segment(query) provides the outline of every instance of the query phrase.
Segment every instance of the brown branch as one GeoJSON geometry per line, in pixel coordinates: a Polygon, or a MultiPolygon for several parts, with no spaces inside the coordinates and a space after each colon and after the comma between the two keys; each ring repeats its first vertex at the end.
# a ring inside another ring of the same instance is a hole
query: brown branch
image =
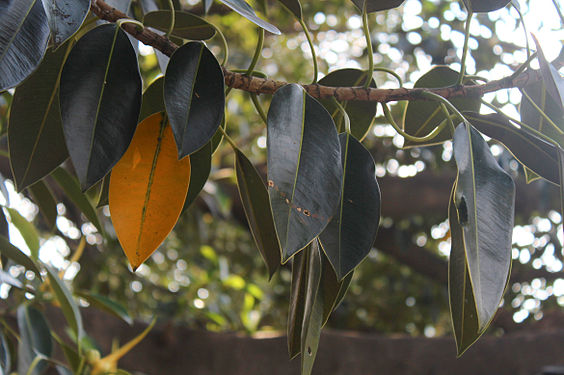
{"type": "MultiPolygon", "coordinates": [[[[309,94],[316,98],[327,98],[334,97],[339,100],[386,102],[405,100],[429,100],[421,96],[423,92],[432,92],[446,98],[463,97],[480,97],[487,93],[509,88],[525,86],[528,82],[533,82],[539,79],[538,71],[527,70],[516,77],[510,76],[483,84],[477,85],[466,85],[432,89],[420,88],[407,89],[407,88],[386,89],[355,87],[332,87],[316,84],[302,85],[309,94]]],[[[272,94],[288,82],[261,78],[233,72],[224,67],[223,69],[226,85],[233,88],[259,94],[272,94]]],[[[129,23],[123,23],[122,28],[144,44],[152,46],[166,55],[171,56],[178,46],[165,37],[158,34],[146,28],[141,31],[136,25],[129,23]]],[[[127,15],[112,7],[102,0],[93,0],[91,4],[91,11],[101,19],[114,23],[120,19],[129,18],[127,15]]]]}

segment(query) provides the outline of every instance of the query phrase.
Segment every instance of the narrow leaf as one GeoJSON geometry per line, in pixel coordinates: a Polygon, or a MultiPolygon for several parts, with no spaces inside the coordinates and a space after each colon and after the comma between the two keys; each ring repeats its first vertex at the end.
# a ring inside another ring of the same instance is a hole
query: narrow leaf
{"type": "Polygon", "coordinates": [[[53,231],[56,226],[56,220],[58,215],[57,210],[57,203],[49,187],[42,181],[39,181],[34,184],[28,188],[29,191],[33,200],[37,205],[44,219],[46,224],[49,231],[53,231]]]}
{"type": "Polygon", "coordinates": [[[99,309],[107,312],[121,319],[131,326],[133,324],[133,320],[128,312],[123,305],[104,296],[96,293],[87,291],[77,293],[77,295],[84,299],[90,304],[95,307],[99,309]]]}
{"type": "Polygon", "coordinates": [[[78,30],[82,24],[90,8],[90,0],[76,0],[72,1],[66,0],[42,0],[45,9],[48,22],[51,33],[52,41],[55,47],[60,46],[78,30]]]}
{"type": "Polygon", "coordinates": [[[195,201],[208,179],[211,169],[212,146],[210,141],[204,146],[190,156],[191,171],[189,187],[183,210],[184,211],[195,201]]]}
{"type": "Polygon", "coordinates": [[[326,255],[322,252],[322,272],[320,286],[323,297],[323,326],[327,323],[331,313],[336,309],[344,297],[353,277],[354,271],[348,273],[343,280],[339,281],[329,260],[326,255]]]}
{"type": "Polygon", "coordinates": [[[366,2],[366,8],[368,13],[392,9],[398,7],[403,4],[404,0],[352,0],[359,10],[362,11],[366,2]]]}
{"type": "Polygon", "coordinates": [[[52,352],[52,343],[50,330],[42,313],[38,310],[28,305],[22,304],[17,310],[17,317],[20,340],[18,343],[18,374],[40,375],[44,372],[48,365],[46,361],[40,361],[30,373],[28,371],[33,361],[38,355],[42,355],[46,357],[50,357],[52,352]]]}
{"type": "MultiPolygon", "coordinates": [[[[184,39],[197,40],[207,40],[213,37],[216,32],[213,26],[206,21],[206,20],[191,13],[182,11],[176,11],[174,27],[171,35],[184,39]]],[[[164,32],[168,32],[171,22],[171,11],[167,10],[158,10],[145,14],[143,24],[164,32]]]]}
{"type": "Polygon", "coordinates": [[[30,258],[18,248],[11,244],[8,239],[4,236],[0,234],[0,253],[16,263],[23,266],[27,269],[33,271],[41,281],[41,274],[39,269],[32,259],[30,258]]]}
{"type": "Polygon", "coordinates": [[[280,30],[273,25],[263,20],[256,15],[254,9],[244,0],[220,0],[220,1],[239,14],[255,24],[260,27],[276,35],[280,35],[281,34],[280,30]]]}
{"type": "Polygon", "coordinates": [[[302,327],[304,312],[305,300],[307,281],[307,266],[310,253],[307,247],[305,250],[295,255],[292,261],[292,272],[291,287],[287,328],[288,349],[290,358],[293,358],[301,353],[301,345],[302,327]]]}
{"type": "Polygon", "coordinates": [[[10,208],[6,208],[9,214],[11,223],[15,226],[20,233],[30,251],[32,258],[37,262],[39,255],[39,250],[40,246],[39,235],[34,225],[21,215],[16,209],[10,208]]]}

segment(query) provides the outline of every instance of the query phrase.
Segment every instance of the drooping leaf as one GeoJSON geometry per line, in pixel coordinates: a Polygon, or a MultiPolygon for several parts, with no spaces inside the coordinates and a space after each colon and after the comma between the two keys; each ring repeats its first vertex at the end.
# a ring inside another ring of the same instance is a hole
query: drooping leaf
{"type": "Polygon", "coordinates": [[[353,2],[362,13],[364,7],[366,1],[366,8],[368,13],[392,9],[400,6],[406,0],[352,0],[353,2]]]}
{"type": "MultiPolygon", "coordinates": [[[[209,24],[206,20],[191,13],[182,11],[176,11],[174,27],[171,34],[180,38],[194,40],[207,40],[213,37],[216,32],[213,26],[209,24]]],[[[146,14],[144,17],[143,24],[164,32],[168,32],[171,22],[171,10],[158,10],[146,14]]]]}
{"type": "Polygon", "coordinates": [[[327,323],[331,313],[336,309],[344,297],[353,277],[354,271],[348,273],[343,280],[339,281],[335,273],[329,260],[323,251],[322,253],[322,272],[320,286],[323,297],[323,326],[327,323]]]}
{"type": "Polygon", "coordinates": [[[90,8],[90,0],[42,0],[45,10],[51,34],[52,41],[55,47],[59,46],[72,36],[81,26],[90,8]]]}
{"type": "MultiPolygon", "coordinates": [[[[404,129],[408,134],[419,137],[427,135],[443,121],[445,117],[439,103],[426,101],[410,101],[406,107],[404,114],[404,129]]],[[[414,85],[415,88],[434,88],[447,87],[456,84],[459,73],[446,66],[436,66],[419,78],[414,85]]],[[[479,98],[455,98],[450,101],[459,111],[466,111],[479,112],[481,103],[479,98]]],[[[404,147],[410,147],[430,145],[441,143],[451,138],[450,129],[446,126],[436,137],[427,142],[415,142],[407,140],[404,141],[404,147]]]]}
{"type": "Polygon", "coordinates": [[[77,179],[64,169],[60,167],[53,171],[51,175],[63,190],[67,196],[82,212],[91,223],[97,228],[100,233],[103,233],[103,229],[101,225],[95,210],[88,198],[82,193],[77,179]]]}
{"type": "Polygon", "coordinates": [[[211,169],[211,159],[212,155],[211,142],[207,142],[209,143],[194,153],[190,155],[191,173],[190,178],[190,182],[186,199],[184,206],[183,211],[187,209],[196,199],[199,194],[202,190],[209,176],[211,169]]]}
{"type": "Polygon", "coordinates": [[[371,249],[377,234],[380,217],[380,189],[375,177],[375,163],[369,151],[349,133],[341,133],[339,137],[341,148],[341,156],[343,172],[343,180],[341,188],[339,205],[331,220],[320,236],[323,247],[336,273],[338,280],[341,280],[351,271],[367,256],[371,249]]]}
{"type": "Polygon", "coordinates": [[[464,114],[474,127],[487,136],[495,139],[504,144],[507,148],[523,165],[549,181],[559,185],[557,167],[558,159],[556,147],[528,133],[523,129],[519,129],[511,124],[506,118],[498,114],[481,115],[476,113],[467,113],[464,114]]]}
{"type": "Polygon", "coordinates": [[[133,320],[124,306],[117,302],[111,299],[99,294],[93,292],[87,291],[77,293],[77,295],[84,299],[91,305],[99,309],[107,312],[121,319],[131,326],[133,324],[133,320]]]}
{"type": "Polygon", "coordinates": [[[17,191],[20,191],[47,175],[68,157],[68,153],[65,143],[60,115],[58,95],[59,81],[64,62],[71,47],[70,43],[53,52],[48,51],[43,61],[37,70],[21,85],[16,89],[11,108],[8,131],[8,140],[10,155],[10,163],[14,177],[17,191]]]}
{"type": "Polygon", "coordinates": [[[211,52],[201,42],[190,42],[175,50],[167,67],[164,84],[164,101],[178,149],[178,157],[181,158],[194,152],[203,146],[210,140],[217,130],[223,117],[225,102],[223,73],[219,64],[211,52]]]}
{"type": "Polygon", "coordinates": [[[104,24],[93,29],[78,41],[68,57],[61,76],[60,91],[60,101],[63,129],[68,150],[83,190],[87,189],[104,177],[121,157],[127,148],[135,131],[141,103],[141,79],[136,54],[124,31],[112,24],[104,24]]]}
{"type": "Polygon", "coordinates": [[[281,251],[277,238],[267,189],[261,177],[252,164],[240,150],[234,148],[235,154],[235,167],[237,179],[237,184],[240,196],[245,212],[250,229],[256,244],[267,267],[268,273],[271,279],[280,265],[281,261],[281,251]]]}
{"type": "Polygon", "coordinates": [[[17,229],[20,233],[30,251],[31,257],[37,261],[39,256],[39,250],[40,246],[39,235],[34,225],[21,215],[16,209],[12,208],[6,208],[8,211],[10,217],[10,221],[17,229]]]}
{"type": "Polygon", "coordinates": [[[281,34],[280,30],[273,25],[263,20],[256,15],[254,9],[244,0],[220,0],[220,1],[239,14],[255,24],[260,27],[276,35],[280,35],[281,34]]]}
{"type": "Polygon", "coordinates": [[[56,220],[58,215],[57,210],[57,203],[49,187],[42,181],[39,181],[29,187],[28,189],[32,197],[34,202],[39,208],[40,212],[42,215],[49,231],[53,231],[56,226],[56,220]]]}
{"type": "Polygon", "coordinates": [[[3,332],[0,330],[0,372],[2,375],[6,375],[10,374],[11,368],[11,358],[10,347],[3,332]]]}
{"type": "Polygon", "coordinates": [[[34,71],[41,61],[46,50],[49,37],[49,28],[42,2],[37,0],[18,0],[1,3],[0,8],[0,92],[16,86],[34,71]]]}
{"type": "MultiPolygon", "coordinates": [[[[376,113],[377,103],[373,102],[353,101],[347,101],[342,103],[345,108],[350,119],[351,132],[357,139],[361,140],[365,137],[369,130],[376,113]]],[[[362,86],[366,80],[366,72],[361,70],[348,68],[334,71],[322,78],[318,83],[322,85],[336,87],[341,87],[362,86]]],[[[319,100],[331,114],[333,114],[335,119],[341,120],[342,116],[332,99],[319,100]]],[[[373,79],[369,87],[375,88],[376,85],[373,79]]]]}
{"type": "Polygon", "coordinates": [[[282,257],[284,262],[311,242],[324,229],[331,219],[338,205],[342,178],[341,155],[338,136],[332,118],[319,102],[308,95],[300,85],[292,84],[279,89],[274,96],[268,114],[267,137],[268,161],[268,189],[278,238],[282,249],[282,257]]]}
{"type": "Polygon", "coordinates": [[[109,202],[112,220],[118,239],[134,270],[138,268],[156,249],[170,232],[176,223],[180,214],[187,194],[190,178],[190,158],[177,160],[177,151],[172,132],[165,115],[161,113],[150,116],[140,123],[130,146],[118,164],[113,168],[110,181],[109,202]]]}
{"type": "Polygon", "coordinates": [[[39,375],[43,373],[49,364],[45,360],[41,360],[30,373],[28,371],[33,361],[37,355],[42,355],[48,358],[51,356],[52,348],[51,334],[46,321],[42,313],[38,310],[23,303],[17,310],[17,317],[20,340],[18,343],[18,374],[39,375]]]}
{"type": "Polygon", "coordinates": [[[510,266],[515,197],[515,186],[513,180],[498,164],[481,135],[471,125],[462,123],[456,128],[453,145],[454,155],[458,169],[457,185],[455,192],[455,202],[458,213],[458,221],[462,228],[464,249],[468,265],[469,275],[475,300],[480,330],[484,329],[494,316],[504,292],[510,266]]]}
{"type": "Polygon", "coordinates": [[[157,113],[165,111],[164,96],[164,76],[161,76],[150,83],[143,93],[141,106],[139,118],[139,123],[145,119],[151,115],[157,113]]]}
{"type": "Polygon", "coordinates": [[[290,358],[293,358],[301,353],[301,336],[304,311],[307,280],[307,267],[310,254],[309,248],[306,248],[305,250],[295,255],[292,261],[292,270],[291,287],[287,328],[288,349],[290,358]]]}
{"type": "Polygon", "coordinates": [[[41,274],[39,269],[33,260],[24,253],[18,248],[11,244],[8,239],[4,236],[0,234],[0,253],[16,263],[23,266],[27,269],[33,271],[41,281],[41,274]]]}
{"type": "Polygon", "coordinates": [[[297,19],[302,19],[302,8],[299,0],[279,0],[279,2],[283,4],[297,19]]]}
{"type": "Polygon", "coordinates": [[[547,91],[551,96],[555,103],[560,106],[560,110],[564,112],[564,79],[553,65],[549,63],[544,54],[538,40],[533,33],[532,36],[537,48],[537,54],[538,58],[543,81],[547,91]]]}
{"type": "Polygon", "coordinates": [[[467,9],[475,13],[482,12],[489,12],[497,10],[506,6],[511,0],[463,0],[464,3],[467,9]]]}

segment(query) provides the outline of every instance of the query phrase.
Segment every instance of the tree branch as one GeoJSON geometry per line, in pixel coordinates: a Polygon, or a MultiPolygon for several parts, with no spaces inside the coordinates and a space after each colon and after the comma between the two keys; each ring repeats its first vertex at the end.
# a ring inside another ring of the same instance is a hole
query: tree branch
{"type": "MultiPolygon", "coordinates": [[[[515,77],[510,76],[483,84],[477,85],[465,85],[442,88],[411,88],[384,89],[357,87],[332,87],[316,84],[302,85],[305,90],[312,96],[319,99],[334,97],[339,100],[386,102],[405,100],[430,100],[422,96],[422,92],[432,92],[445,98],[464,97],[480,97],[487,93],[515,87],[523,87],[528,83],[537,81],[540,76],[538,71],[527,70],[515,77]]],[[[226,85],[233,88],[259,94],[272,94],[288,82],[261,78],[233,72],[223,66],[223,71],[226,85]]],[[[139,31],[138,26],[128,23],[123,23],[122,28],[144,44],[152,46],[166,55],[171,56],[178,46],[165,37],[153,32],[147,28],[139,31]]],[[[127,15],[112,7],[102,0],[92,0],[91,11],[101,19],[114,23],[120,19],[129,18],[127,15]]]]}

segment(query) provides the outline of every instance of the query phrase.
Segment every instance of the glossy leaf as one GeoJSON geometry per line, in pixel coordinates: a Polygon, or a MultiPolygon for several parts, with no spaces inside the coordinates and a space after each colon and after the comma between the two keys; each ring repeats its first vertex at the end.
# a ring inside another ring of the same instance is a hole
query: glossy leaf
{"type": "Polygon", "coordinates": [[[39,235],[35,226],[31,223],[19,213],[16,209],[10,208],[6,208],[8,211],[10,217],[10,221],[17,229],[20,233],[30,251],[32,258],[37,261],[39,256],[39,247],[40,249],[39,235]]]}
{"type": "Polygon", "coordinates": [[[209,177],[211,169],[211,156],[212,158],[211,142],[209,142],[204,146],[190,156],[191,171],[189,188],[184,206],[183,211],[187,209],[196,199],[203,188],[209,177]]]}
{"type": "Polygon", "coordinates": [[[130,146],[124,156],[113,169],[110,180],[109,203],[112,220],[118,239],[134,270],[138,268],[156,249],[168,235],[178,220],[187,194],[190,178],[190,158],[177,160],[177,151],[171,129],[168,125],[164,114],[160,113],[151,116],[140,123],[130,146]]]}
{"type": "Polygon", "coordinates": [[[0,374],[5,375],[10,374],[11,368],[11,360],[12,360],[10,351],[10,347],[8,342],[3,332],[0,330],[0,374]]]}
{"type": "Polygon", "coordinates": [[[82,212],[89,221],[97,228],[100,233],[103,233],[103,229],[101,225],[95,210],[88,198],[82,193],[77,179],[64,169],[60,167],[54,170],[51,175],[63,190],[67,196],[82,212]]]}
{"type": "Polygon", "coordinates": [[[465,113],[466,118],[481,132],[489,137],[497,140],[506,146],[511,153],[525,166],[535,173],[556,184],[559,184],[557,164],[558,160],[557,151],[556,147],[513,125],[504,117],[498,114],[481,115],[476,113],[465,113]]]}
{"type": "Polygon", "coordinates": [[[506,6],[512,0],[463,0],[464,3],[467,9],[475,13],[482,12],[491,12],[502,8],[506,6]]]}
{"type": "Polygon", "coordinates": [[[4,236],[0,234],[0,253],[17,264],[21,265],[27,269],[33,271],[41,281],[41,274],[39,269],[32,259],[29,257],[18,248],[11,244],[8,239],[4,236]]]}
{"type": "Polygon", "coordinates": [[[370,153],[361,143],[348,133],[341,133],[339,137],[341,148],[341,159],[343,171],[343,180],[340,190],[340,198],[338,207],[331,220],[320,236],[323,247],[336,273],[338,280],[341,280],[351,271],[367,256],[371,249],[377,234],[380,217],[380,206],[381,202],[379,186],[375,177],[375,163],[370,153]]]}
{"type": "Polygon", "coordinates": [[[45,10],[51,34],[52,41],[55,47],[59,46],[72,36],[81,26],[90,8],[90,0],[42,0],[45,10]]]}
{"type": "Polygon", "coordinates": [[[58,215],[57,210],[57,202],[54,197],[49,187],[42,181],[38,181],[38,182],[29,187],[28,189],[34,202],[39,208],[40,212],[44,219],[46,224],[49,231],[53,231],[56,226],[56,220],[58,215]]]}
{"type": "Polygon", "coordinates": [[[364,6],[366,1],[366,8],[368,13],[392,9],[398,7],[403,4],[404,0],[352,0],[352,1],[362,13],[364,6]]]}
{"type": "Polygon", "coordinates": [[[455,202],[458,213],[458,221],[462,228],[464,249],[466,256],[470,278],[476,305],[480,330],[484,329],[494,316],[504,292],[510,266],[515,197],[515,188],[513,180],[498,164],[481,135],[470,125],[462,123],[456,128],[453,145],[454,155],[458,169],[457,185],[455,192],[455,202]]]}
{"type": "Polygon", "coordinates": [[[302,8],[299,0],[279,0],[279,2],[283,4],[297,19],[302,19],[302,8]]]}
{"type": "Polygon", "coordinates": [[[301,336],[304,311],[307,280],[308,261],[310,254],[309,247],[293,257],[292,264],[291,293],[290,291],[289,309],[287,327],[287,334],[289,357],[293,358],[301,353],[301,336]]]}
{"type": "Polygon", "coordinates": [[[237,179],[237,184],[240,196],[248,223],[255,242],[267,267],[269,278],[271,278],[279,267],[281,262],[281,251],[277,238],[267,189],[260,175],[252,164],[240,150],[234,148],[235,154],[235,167],[237,179]]]}
{"type": "Polygon", "coordinates": [[[16,0],[3,3],[0,7],[0,49],[0,92],[18,85],[35,70],[44,56],[49,38],[49,28],[42,2],[37,0],[16,0]]]}
{"type": "Polygon", "coordinates": [[[273,25],[263,20],[256,15],[254,9],[244,0],[219,0],[233,10],[241,15],[258,26],[276,35],[280,35],[281,34],[280,30],[273,25]]]}
{"type": "MultiPolygon", "coordinates": [[[[408,134],[419,137],[427,135],[443,121],[445,117],[439,103],[427,101],[410,101],[406,107],[404,114],[404,129],[408,134]]],[[[434,88],[447,87],[456,84],[459,73],[446,66],[436,66],[417,80],[414,85],[415,88],[434,88]]],[[[466,111],[479,112],[481,104],[479,98],[455,98],[450,101],[455,107],[461,111],[466,111]]],[[[434,138],[428,142],[418,143],[407,140],[404,141],[404,147],[410,147],[430,145],[441,143],[451,138],[450,128],[447,126],[434,138]]]]}
{"type": "Polygon", "coordinates": [[[102,295],[93,292],[85,291],[83,292],[77,293],[80,297],[84,299],[91,305],[99,309],[107,312],[121,319],[131,326],[133,324],[133,320],[124,306],[117,302],[102,295]]]}
{"type": "Polygon", "coordinates": [[[79,40],[69,55],[62,72],[60,87],[60,101],[62,120],[66,143],[82,189],[86,190],[106,175],[122,156],[130,142],[136,127],[141,101],[141,80],[135,52],[124,31],[112,24],[104,24],[93,29],[79,40]]]}
{"type": "MultiPolygon", "coordinates": [[[[376,113],[377,103],[373,102],[355,101],[346,101],[342,103],[350,119],[351,132],[357,139],[361,140],[365,137],[369,130],[376,113]]],[[[366,80],[366,72],[361,70],[349,68],[333,71],[320,80],[319,84],[327,86],[338,87],[362,86],[366,80]]],[[[333,114],[335,120],[342,121],[342,115],[335,104],[332,100],[325,99],[320,101],[331,114],[333,114]]],[[[377,87],[373,79],[369,87],[377,87]]],[[[344,131],[344,126],[339,130],[344,131]]]]}
{"type": "MultiPolygon", "coordinates": [[[[213,26],[209,24],[206,20],[191,13],[182,11],[175,11],[175,23],[171,35],[184,39],[197,40],[206,40],[212,38],[216,32],[213,26]]],[[[164,32],[168,32],[171,24],[171,12],[168,10],[158,10],[146,14],[144,17],[143,24],[164,32]]]]}
{"type": "Polygon", "coordinates": [[[348,273],[343,280],[338,280],[330,262],[324,252],[322,252],[322,272],[320,284],[321,291],[323,294],[323,326],[327,323],[331,313],[336,309],[344,297],[353,277],[354,271],[348,273]]]}
{"type": "Polygon", "coordinates": [[[167,68],[164,83],[164,101],[178,149],[178,157],[181,158],[196,151],[207,143],[216,132],[223,118],[225,103],[223,72],[219,64],[211,52],[201,42],[190,42],[177,49],[172,56],[167,68]]]}
{"type": "Polygon", "coordinates": [[[37,70],[20,86],[16,89],[11,108],[8,131],[8,140],[10,155],[10,163],[18,192],[47,175],[64,161],[68,156],[63,133],[58,100],[59,78],[67,55],[71,47],[70,43],[53,52],[48,51],[43,61],[37,70]]]}
{"type": "Polygon", "coordinates": [[[564,79],[553,65],[549,63],[544,54],[537,38],[536,38],[534,34],[532,36],[537,48],[537,54],[538,58],[543,81],[544,81],[546,89],[562,112],[564,109],[564,79]]]}
{"type": "Polygon", "coordinates": [[[291,84],[279,89],[273,97],[268,115],[267,135],[268,165],[268,188],[277,234],[282,250],[282,258],[284,262],[311,242],[327,225],[335,212],[339,202],[342,175],[340,146],[338,136],[332,118],[319,102],[308,95],[299,85],[291,84]]]}
{"type": "Polygon", "coordinates": [[[162,76],[152,81],[143,93],[142,100],[141,108],[139,118],[139,123],[145,119],[151,115],[157,113],[165,111],[164,96],[164,76],[162,76]]]}
{"type": "Polygon", "coordinates": [[[18,374],[39,375],[43,373],[49,364],[46,361],[42,360],[36,365],[32,372],[27,372],[35,357],[40,354],[48,358],[51,356],[52,350],[51,334],[46,321],[42,313],[33,307],[23,304],[17,308],[17,318],[20,340],[18,343],[18,374]]]}

